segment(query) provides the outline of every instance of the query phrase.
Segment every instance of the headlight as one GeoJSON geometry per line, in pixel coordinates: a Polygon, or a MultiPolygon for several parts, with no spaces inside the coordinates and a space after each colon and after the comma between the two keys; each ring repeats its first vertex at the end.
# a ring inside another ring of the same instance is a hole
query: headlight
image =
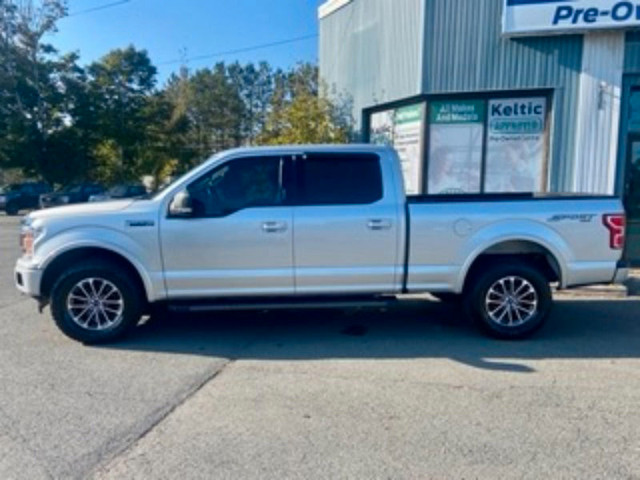
{"type": "Polygon", "coordinates": [[[68,196],[61,196],[60,198],[60,202],[63,203],[69,203],[70,199],[70,197],[68,196]]]}
{"type": "Polygon", "coordinates": [[[23,220],[20,232],[20,245],[23,255],[28,256],[33,256],[34,250],[34,245],[36,240],[42,235],[43,231],[42,227],[36,227],[31,224],[31,220],[29,217],[25,217],[25,219],[23,220]]]}

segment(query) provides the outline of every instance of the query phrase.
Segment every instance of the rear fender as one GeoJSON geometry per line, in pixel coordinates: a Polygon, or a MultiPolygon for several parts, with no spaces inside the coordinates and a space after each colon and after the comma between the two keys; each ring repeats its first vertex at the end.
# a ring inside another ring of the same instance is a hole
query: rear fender
{"type": "Polygon", "coordinates": [[[478,231],[464,243],[458,257],[462,267],[456,280],[455,291],[462,292],[468,273],[475,261],[492,247],[507,241],[524,241],[536,244],[547,250],[553,257],[559,269],[560,286],[564,288],[567,277],[567,266],[573,257],[570,247],[560,235],[552,229],[535,222],[522,220],[515,222],[511,220],[492,224],[478,231]]]}

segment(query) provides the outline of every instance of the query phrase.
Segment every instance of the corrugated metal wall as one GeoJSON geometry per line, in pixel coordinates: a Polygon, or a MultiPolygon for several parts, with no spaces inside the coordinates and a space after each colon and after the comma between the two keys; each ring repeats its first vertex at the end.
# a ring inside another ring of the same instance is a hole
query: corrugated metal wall
{"type": "Polygon", "coordinates": [[[623,31],[608,31],[606,32],[592,32],[585,34],[579,97],[576,136],[574,142],[576,146],[574,184],[573,191],[609,194],[614,194],[617,160],[618,134],[625,44],[623,31]]]}
{"type": "Polygon", "coordinates": [[[378,103],[383,103],[418,94],[421,86],[421,58],[423,10],[423,0],[355,0],[320,20],[320,73],[331,89],[335,88],[334,94],[348,93],[353,99],[355,120],[359,122],[362,109],[378,103]]]}
{"type": "MultiPolygon", "coordinates": [[[[320,21],[320,72],[329,86],[338,89],[333,93],[349,93],[352,98],[355,120],[359,122],[362,108],[398,100],[421,93],[431,94],[552,88],[554,92],[552,108],[549,168],[549,186],[552,191],[570,191],[574,186],[574,162],[583,44],[582,35],[557,35],[545,37],[505,38],[501,35],[502,0],[355,0],[320,21]]],[[[627,43],[625,70],[640,71],[640,35],[630,34],[636,41],[627,43]]]]}
{"type": "Polygon", "coordinates": [[[423,92],[434,93],[537,88],[554,88],[550,167],[550,189],[554,191],[569,191],[572,187],[575,130],[583,43],[581,35],[573,35],[527,38],[502,38],[501,31],[502,0],[426,0],[423,92]]]}

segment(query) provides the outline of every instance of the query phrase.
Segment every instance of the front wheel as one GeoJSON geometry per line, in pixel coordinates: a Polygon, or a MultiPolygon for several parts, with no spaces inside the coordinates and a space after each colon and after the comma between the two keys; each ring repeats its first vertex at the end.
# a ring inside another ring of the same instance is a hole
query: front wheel
{"type": "Polygon", "coordinates": [[[120,269],[105,262],[86,262],[71,268],[62,275],[52,288],[51,297],[51,308],[54,319],[59,328],[69,337],[87,344],[96,344],[115,340],[124,336],[140,319],[142,311],[141,293],[134,282],[120,269]]]}
{"type": "Polygon", "coordinates": [[[504,265],[490,265],[474,279],[465,294],[466,307],[469,314],[486,332],[495,337],[505,339],[521,339],[529,336],[542,327],[550,313],[552,302],[552,294],[547,280],[542,273],[533,267],[523,262],[511,262],[504,265]]]}

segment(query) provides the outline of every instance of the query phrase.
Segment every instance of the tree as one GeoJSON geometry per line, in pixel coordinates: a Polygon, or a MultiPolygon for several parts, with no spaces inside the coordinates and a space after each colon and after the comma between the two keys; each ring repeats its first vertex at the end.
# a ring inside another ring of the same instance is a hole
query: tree
{"type": "Polygon", "coordinates": [[[244,142],[249,145],[254,144],[256,139],[265,126],[270,103],[274,90],[274,80],[277,75],[282,75],[280,70],[275,71],[267,62],[261,62],[257,65],[250,63],[243,66],[236,62],[227,67],[227,72],[244,105],[241,129],[244,142]]]}
{"type": "Polygon", "coordinates": [[[349,139],[351,125],[350,108],[340,100],[330,100],[318,79],[318,68],[310,64],[302,64],[288,72],[273,68],[267,63],[229,64],[220,63],[191,73],[184,67],[160,89],[156,89],[156,71],[146,51],[130,47],[113,50],[87,67],[80,67],[77,53],[60,54],[44,41],[45,35],[55,31],[56,21],[66,14],[65,0],[0,0],[0,169],[15,168],[30,176],[40,176],[52,183],[67,183],[75,180],[92,179],[110,183],[139,179],[144,175],[153,175],[156,186],[168,175],[185,170],[216,152],[227,148],[258,143],[344,142],[349,139]]]}
{"type": "Polygon", "coordinates": [[[150,119],[147,103],[155,85],[156,68],[152,64],[145,50],[136,50],[132,45],[124,49],[115,49],[88,67],[89,81],[88,90],[100,137],[93,150],[93,155],[98,163],[97,179],[110,183],[135,179],[140,176],[140,158],[147,143],[145,136],[150,119]]]}
{"type": "Polygon", "coordinates": [[[265,127],[259,138],[261,143],[270,144],[338,143],[345,143],[349,141],[352,129],[352,120],[347,109],[328,98],[319,80],[317,67],[307,64],[303,64],[285,76],[277,78],[270,110],[265,127]]]}
{"type": "Polygon", "coordinates": [[[145,116],[148,120],[145,132],[145,143],[137,165],[138,172],[153,176],[153,189],[158,188],[166,178],[170,176],[182,165],[188,165],[192,159],[192,153],[185,147],[189,125],[185,113],[174,105],[166,92],[158,92],[149,98],[145,110],[145,116]]]}
{"type": "Polygon", "coordinates": [[[203,159],[218,151],[239,146],[243,143],[242,120],[245,115],[245,108],[236,85],[230,79],[224,63],[218,63],[211,69],[198,70],[189,80],[189,97],[187,113],[191,130],[191,137],[199,158],[203,159]]]}
{"type": "Polygon", "coordinates": [[[73,57],[59,58],[55,49],[43,40],[46,34],[53,32],[57,21],[66,14],[66,4],[59,0],[46,0],[37,3],[27,0],[18,3],[7,0],[0,0],[0,119],[0,164],[4,167],[19,167],[28,174],[45,174],[50,171],[51,152],[59,138],[59,132],[65,128],[66,115],[63,108],[64,96],[59,80],[75,67],[73,57]]]}

